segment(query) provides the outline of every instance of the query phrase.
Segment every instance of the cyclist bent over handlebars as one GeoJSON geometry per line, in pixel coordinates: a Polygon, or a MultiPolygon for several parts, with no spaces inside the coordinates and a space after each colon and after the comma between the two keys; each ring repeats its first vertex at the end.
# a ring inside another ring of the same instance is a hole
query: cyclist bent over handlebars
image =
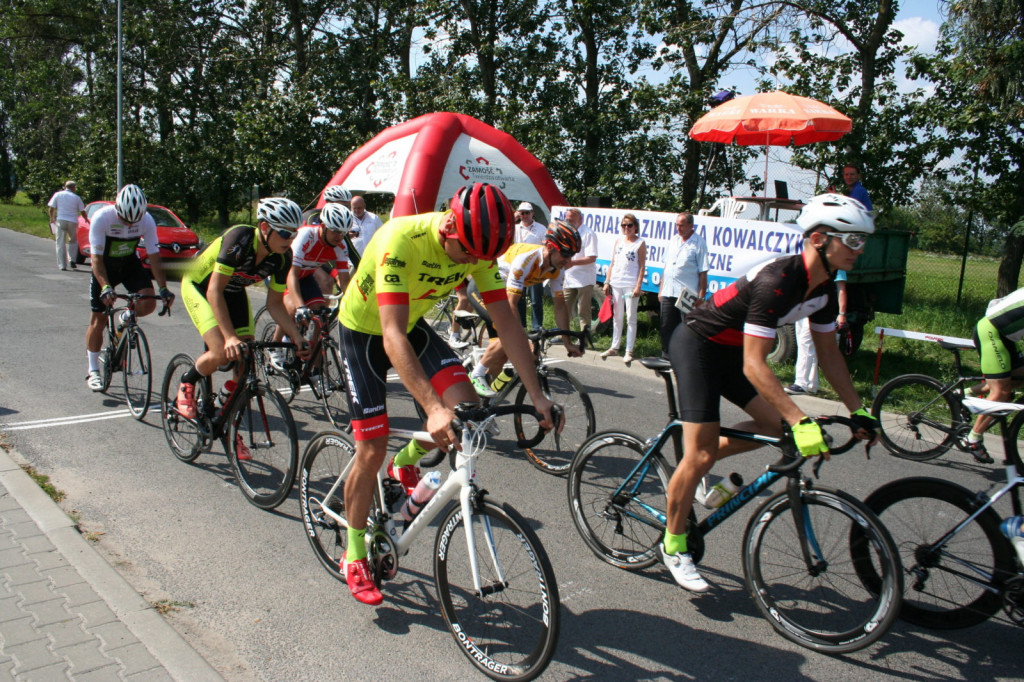
{"type": "Polygon", "coordinates": [[[791,427],[796,446],[804,456],[827,455],[828,449],[819,426],[787,395],[765,360],[774,343],[777,327],[808,316],[821,368],[858,426],[857,438],[874,440],[878,423],[863,408],[835,339],[835,321],[838,308],[834,273],[852,268],[874,226],[872,215],[857,201],[840,195],[826,194],[811,199],[796,222],[805,230],[803,252],[770,260],[755,267],[686,316],[670,338],[669,353],[677,381],[683,433],[683,458],[673,475],[668,488],[668,520],[664,541],[658,545],[662,559],[679,585],[696,593],[710,589],[697,570],[687,548],[686,525],[698,484],[720,458],[759,447],[755,444],[720,436],[719,402],[722,396],[743,409],[754,421],[736,426],[768,435],[781,435],[782,419],[791,427]]]}
{"type": "MultiPolygon", "coordinates": [[[[254,337],[253,316],[245,288],[269,277],[267,308],[275,322],[302,346],[297,355],[304,360],[309,356],[309,348],[285,309],[283,295],[291,260],[290,245],[301,223],[301,210],[293,201],[283,198],[268,198],[258,201],[258,227],[239,225],[230,228],[203,250],[182,280],[182,298],[192,321],[203,338],[208,350],[198,357],[194,366],[183,375],[176,399],[176,408],[184,416],[193,420],[196,416],[195,383],[202,377],[210,376],[218,367],[240,358],[244,342],[254,337]]],[[[245,459],[245,453],[239,452],[239,459],[245,459]]]]}
{"type": "Polygon", "coordinates": [[[427,415],[426,428],[435,442],[411,442],[396,454],[387,471],[410,492],[420,479],[415,463],[434,445],[460,448],[451,425],[454,405],[477,400],[458,357],[422,318],[468,276],[473,277],[515,367],[519,369],[534,406],[543,416],[542,427],[552,429],[551,402],[540,389],[526,335],[509,306],[495,260],[508,249],[514,234],[513,212],[506,196],[497,188],[482,182],[458,189],[448,211],[394,218],[378,230],[365,250],[342,301],[340,320],[342,353],[350,388],[356,454],[354,467],[345,482],[345,507],[350,524],[343,568],[351,594],[362,603],[377,605],[383,599],[368,570],[365,527],[376,478],[387,452],[389,426],[386,405],[386,375],[391,366],[427,415]]]}

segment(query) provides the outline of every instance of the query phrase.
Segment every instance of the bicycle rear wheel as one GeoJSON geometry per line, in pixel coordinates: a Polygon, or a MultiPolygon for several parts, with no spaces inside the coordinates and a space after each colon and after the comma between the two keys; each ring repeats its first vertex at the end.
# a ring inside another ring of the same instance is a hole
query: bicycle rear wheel
{"type": "MultiPolygon", "coordinates": [[[[178,459],[187,463],[194,461],[202,451],[204,443],[203,429],[198,418],[194,420],[188,419],[177,410],[176,403],[177,392],[183,375],[194,366],[194,360],[186,354],[177,354],[170,361],[165,372],[160,392],[161,422],[165,437],[172,452],[178,459]]],[[[204,414],[210,399],[207,381],[198,381],[195,385],[195,393],[198,415],[204,414]]]]}
{"type": "Polygon", "coordinates": [[[977,507],[977,495],[960,486],[940,479],[916,477],[895,481],[879,488],[864,501],[885,523],[896,543],[906,575],[907,588],[900,617],[914,624],[935,629],[959,629],[979,624],[997,612],[1004,603],[1000,592],[1003,581],[1016,574],[1012,547],[999,530],[999,517],[990,508],[978,516],[941,546],[934,546],[944,535],[965,521],[977,507]]]}
{"type": "Polygon", "coordinates": [[[887,382],[879,391],[872,404],[871,413],[879,421],[881,441],[888,451],[896,456],[913,461],[926,461],[939,457],[954,445],[958,430],[970,424],[970,416],[962,417],[959,402],[951,391],[943,391],[944,386],[934,378],[924,375],[904,375],[887,382]]]}
{"type": "MultiPolygon", "coordinates": [[[[559,367],[543,367],[539,370],[538,377],[542,390],[556,403],[563,406],[565,418],[565,426],[561,433],[553,429],[535,447],[524,449],[528,460],[537,468],[546,473],[562,476],[567,475],[575,453],[596,430],[596,415],[588,393],[574,375],[559,367]]],[[[528,440],[535,436],[540,424],[531,417],[516,413],[513,420],[517,439],[528,440]]],[[[516,406],[527,404],[528,396],[525,387],[521,385],[516,398],[516,406]]]]}
{"type": "Polygon", "coordinates": [[[252,393],[248,392],[245,400],[237,404],[230,418],[230,440],[228,444],[229,456],[240,491],[252,504],[263,509],[273,509],[287,498],[295,478],[298,461],[297,431],[290,411],[282,396],[259,382],[252,393]]]}
{"type": "Polygon", "coordinates": [[[151,358],[147,339],[142,329],[136,325],[126,330],[127,340],[124,349],[123,376],[126,401],[130,412],[136,419],[142,420],[148,412],[152,385],[151,358]]]}
{"type": "MultiPolygon", "coordinates": [[[[344,486],[345,480],[354,463],[355,447],[349,436],[335,431],[325,431],[317,434],[308,444],[303,454],[299,484],[299,499],[304,529],[315,555],[325,569],[335,578],[345,581],[341,566],[347,544],[347,518],[344,502],[344,486]],[[324,511],[328,510],[341,517],[341,522],[324,511]]],[[[379,506],[378,496],[375,491],[375,506],[379,506]]]]}
{"type": "Polygon", "coordinates": [[[546,669],[556,649],[560,623],[558,590],[553,570],[542,545],[533,531],[511,507],[485,500],[475,505],[470,523],[473,530],[475,560],[481,586],[479,591],[475,588],[462,505],[456,505],[442,521],[435,541],[434,570],[439,601],[446,624],[464,654],[480,672],[495,680],[532,680],[546,669]]]}
{"type": "Polygon", "coordinates": [[[338,429],[348,431],[350,424],[349,401],[344,369],[338,348],[332,339],[323,339],[322,364],[317,382],[317,390],[328,420],[338,429]]]}
{"type": "Polygon", "coordinates": [[[864,504],[839,490],[816,488],[802,491],[805,538],[813,565],[809,568],[802,549],[804,539],[799,532],[788,494],[783,492],[770,498],[754,513],[745,531],[743,556],[746,587],[766,620],[785,638],[809,649],[830,654],[843,654],[869,646],[884,634],[898,615],[902,592],[902,582],[897,549],[882,523],[864,504]],[[860,578],[866,571],[877,577],[876,581],[865,581],[860,578]]]}
{"type": "Polygon", "coordinates": [[[576,453],[569,470],[568,499],[572,518],[578,532],[593,552],[604,561],[616,567],[633,570],[649,567],[657,561],[657,545],[663,537],[667,515],[667,489],[671,474],[662,456],[657,454],[646,460],[644,442],[634,435],[626,432],[604,432],[591,437],[576,453]]]}

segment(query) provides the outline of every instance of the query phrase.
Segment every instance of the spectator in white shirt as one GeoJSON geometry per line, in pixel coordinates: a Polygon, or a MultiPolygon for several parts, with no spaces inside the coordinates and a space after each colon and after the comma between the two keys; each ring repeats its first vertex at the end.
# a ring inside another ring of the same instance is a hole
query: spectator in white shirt
{"type": "Polygon", "coordinates": [[[660,315],[660,335],[663,355],[667,356],[669,341],[674,330],[682,322],[682,314],[676,303],[685,286],[698,296],[693,307],[701,306],[706,296],[708,283],[709,255],[705,241],[694,229],[694,220],[692,214],[683,212],[677,215],[675,224],[677,233],[671,238],[664,264],[664,269],[659,289],[660,315]]]}
{"type": "Polygon", "coordinates": [[[349,234],[353,245],[361,254],[375,232],[382,225],[382,221],[377,215],[366,210],[365,199],[359,195],[353,195],[351,202],[351,211],[355,219],[352,230],[349,234]]]}
{"type": "Polygon", "coordinates": [[[568,208],[564,219],[579,232],[582,242],[582,247],[564,272],[563,293],[571,318],[578,313],[581,329],[586,328],[591,323],[591,302],[594,288],[596,284],[598,245],[597,236],[589,226],[584,225],[581,211],[576,208],[568,208]]]}
{"type": "Polygon", "coordinates": [[[66,271],[69,263],[72,269],[77,269],[76,260],[78,254],[77,231],[79,214],[87,220],[87,216],[82,199],[75,193],[76,187],[75,181],[69,179],[64,185],[64,189],[55,193],[48,202],[50,223],[56,225],[55,237],[56,241],[56,256],[59,270],[66,271]]]}
{"type": "MultiPolygon", "coordinates": [[[[534,221],[534,208],[530,202],[524,201],[518,205],[521,221],[517,227],[515,241],[519,243],[543,244],[547,231],[547,227],[534,221]]],[[[538,284],[527,288],[527,295],[520,299],[520,318],[525,324],[525,300],[529,297],[531,304],[531,330],[538,330],[543,324],[543,308],[544,284],[538,284]]]]}

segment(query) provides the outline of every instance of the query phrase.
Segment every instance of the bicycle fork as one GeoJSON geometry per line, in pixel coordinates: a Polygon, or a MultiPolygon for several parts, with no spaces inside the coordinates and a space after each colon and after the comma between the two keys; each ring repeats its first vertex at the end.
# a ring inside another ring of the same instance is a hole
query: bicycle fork
{"type": "Polygon", "coordinates": [[[828,563],[824,556],[817,539],[808,509],[803,500],[806,483],[799,478],[795,478],[787,485],[787,493],[790,504],[790,510],[792,514],[800,544],[801,551],[810,576],[815,577],[827,571],[828,563]]]}

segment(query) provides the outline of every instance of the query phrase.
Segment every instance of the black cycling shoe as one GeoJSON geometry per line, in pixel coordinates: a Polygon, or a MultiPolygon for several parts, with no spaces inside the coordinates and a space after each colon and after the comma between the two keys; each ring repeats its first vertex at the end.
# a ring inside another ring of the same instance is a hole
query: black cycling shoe
{"type": "Polygon", "coordinates": [[[979,442],[975,443],[970,441],[966,438],[962,438],[960,442],[961,447],[971,454],[977,463],[993,464],[995,460],[989,455],[983,442],[979,442]]]}

